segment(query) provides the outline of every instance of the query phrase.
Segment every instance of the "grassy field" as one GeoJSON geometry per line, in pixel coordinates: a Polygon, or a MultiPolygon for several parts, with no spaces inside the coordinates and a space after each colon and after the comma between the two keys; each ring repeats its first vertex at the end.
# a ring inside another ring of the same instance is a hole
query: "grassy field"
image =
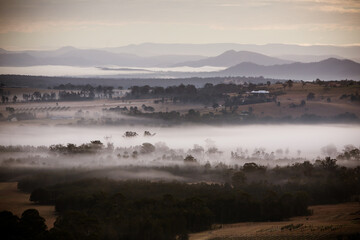
{"type": "Polygon", "coordinates": [[[101,99],[97,99],[92,101],[76,101],[54,102],[21,102],[0,104],[0,113],[6,118],[11,114],[5,108],[10,107],[15,108],[15,113],[26,112],[36,113],[36,119],[21,121],[22,123],[47,124],[64,124],[75,123],[77,119],[74,119],[75,113],[80,110],[86,114],[88,111],[90,117],[102,115],[102,111],[104,108],[125,107],[129,108],[132,107],[136,107],[141,110],[143,104],[154,107],[156,112],[177,111],[181,113],[186,113],[190,109],[194,109],[198,111],[204,111],[204,106],[200,104],[181,104],[179,103],[175,104],[168,102],[155,104],[153,99],[125,100],[101,99]],[[65,119],[50,119],[48,115],[53,116],[70,117],[65,119]]]}
{"type": "Polygon", "coordinates": [[[194,234],[190,235],[190,240],[215,240],[225,239],[229,240],[252,239],[260,239],[258,240],[272,239],[343,239],[339,237],[359,233],[360,235],[360,205],[357,201],[352,203],[348,203],[332,205],[324,205],[312,206],[309,208],[313,211],[313,215],[293,218],[287,221],[277,222],[250,222],[224,225],[220,226],[214,226],[214,230],[194,234]]]}
{"type": "Polygon", "coordinates": [[[36,205],[29,201],[30,194],[23,193],[17,190],[17,182],[0,182],[0,212],[5,210],[10,211],[14,214],[20,217],[23,212],[28,209],[37,209],[41,216],[45,218],[48,229],[52,228],[56,219],[55,210],[54,206],[36,205]]]}

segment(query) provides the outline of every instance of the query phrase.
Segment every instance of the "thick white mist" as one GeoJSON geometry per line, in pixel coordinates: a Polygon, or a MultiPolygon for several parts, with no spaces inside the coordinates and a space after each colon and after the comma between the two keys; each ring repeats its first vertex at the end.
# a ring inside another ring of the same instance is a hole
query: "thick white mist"
{"type": "Polygon", "coordinates": [[[17,67],[0,67],[0,74],[17,74],[22,75],[61,76],[86,76],[109,75],[119,75],[126,74],[124,75],[141,74],[165,72],[208,72],[219,71],[225,69],[225,67],[214,67],[210,66],[198,67],[183,67],[161,68],[149,68],[143,67],[139,68],[122,66],[113,66],[107,67],[107,71],[99,67],[85,67],[53,65],[46,66],[39,66],[17,67]]]}
{"type": "Polygon", "coordinates": [[[299,152],[301,157],[312,158],[324,155],[321,150],[324,146],[331,145],[335,146],[339,152],[347,145],[352,144],[359,148],[360,142],[360,125],[257,125],[235,126],[224,126],[220,127],[210,126],[184,126],[164,128],[156,127],[134,126],[94,127],[76,127],[26,126],[4,125],[0,127],[0,145],[31,145],[36,146],[45,145],[74,143],[79,144],[90,142],[92,140],[99,140],[105,143],[109,142],[113,142],[115,147],[128,147],[141,144],[147,142],[154,144],[160,142],[164,142],[169,148],[189,150],[196,144],[201,146],[206,150],[210,147],[216,146],[220,151],[230,152],[234,151],[238,148],[247,149],[250,153],[256,148],[264,148],[269,153],[281,149],[290,156],[298,156],[299,152]],[[122,135],[127,131],[135,131],[140,135],[133,138],[126,138],[122,135]],[[152,137],[144,137],[142,133],[146,130],[157,134],[152,137]]]}

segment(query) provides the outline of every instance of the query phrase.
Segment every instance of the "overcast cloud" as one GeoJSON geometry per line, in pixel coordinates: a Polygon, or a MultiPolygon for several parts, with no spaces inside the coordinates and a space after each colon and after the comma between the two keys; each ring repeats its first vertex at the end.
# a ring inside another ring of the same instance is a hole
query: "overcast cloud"
{"type": "Polygon", "coordinates": [[[0,0],[0,47],[8,49],[52,49],[67,45],[83,48],[119,46],[128,44],[148,42],[171,43],[204,43],[227,42],[263,44],[270,43],[325,44],[343,45],[360,44],[360,1],[356,0],[291,0],[254,0],[250,1],[232,0],[118,0],[0,0]]]}

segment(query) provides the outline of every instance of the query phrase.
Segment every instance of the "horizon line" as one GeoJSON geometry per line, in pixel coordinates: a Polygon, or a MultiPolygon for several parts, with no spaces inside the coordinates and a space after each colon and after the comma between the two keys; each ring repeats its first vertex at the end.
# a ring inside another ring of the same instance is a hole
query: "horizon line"
{"type": "Polygon", "coordinates": [[[263,44],[247,43],[226,42],[208,43],[186,43],[176,42],[172,43],[156,42],[144,42],[140,43],[131,43],[123,45],[106,46],[92,47],[78,47],[70,45],[66,45],[54,48],[53,47],[47,48],[33,48],[1,47],[0,48],[6,51],[51,51],[58,50],[64,48],[73,48],[82,50],[89,49],[98,49],[118,48],[132,46],[139,46],[148,44],[161,45],[218,45],[223,44],[246,45],[260,46],[275,45],[287,45],[309,47],[313,46],[344,47],[360,47],[360,43],[346,44],[321,44],[317,43],[313,44],[303,43],[267,43],[263,44]]]}

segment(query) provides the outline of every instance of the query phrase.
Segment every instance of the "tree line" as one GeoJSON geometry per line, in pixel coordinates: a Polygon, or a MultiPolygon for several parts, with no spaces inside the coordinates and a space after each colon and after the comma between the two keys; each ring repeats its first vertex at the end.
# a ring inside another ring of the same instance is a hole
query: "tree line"
{"type": "MultiPolygon", "coordinates": [[[[64,182],[53,185],[46,185],[48,180],[40,176],[21,180],[18,185],[19,189],[27,189],[32,191],[30,200],[39,204],[54,204],[59,216],[53,229],[46,231],[46,235],[53,239],[187,239],[189,233],[210,229],[213,224],[231,223],[246,221],[278,221],[295,216],[311,214],[308,210],[309,204],[322,204],[337,203],[355,200],[360,193],[360,167],[350,168],[339,166],[335,159],[326,158],[312,163],[307,161],[283,167],[268,168],[254,163],[247,163],[240,167],[236,166],[229,167],[225,165],[214,168],[193,165],[185,168],[168,167],[169,171],[183,172],[185,177],[189,170],[193,174],[203,174],[207,171],[212,171],[216,175],[222,176],[223,183],[192,183],[136,180],[118,181],[101,178],[80,180],[64,182]],[[193,172],[197,168],[198,173],[193,172]]],[[[359,156],[358,152],[353,149],[343,154],[349,158],[359,156]]],[[[50,173],[46,178],[60,178],[50,173]]]]}

